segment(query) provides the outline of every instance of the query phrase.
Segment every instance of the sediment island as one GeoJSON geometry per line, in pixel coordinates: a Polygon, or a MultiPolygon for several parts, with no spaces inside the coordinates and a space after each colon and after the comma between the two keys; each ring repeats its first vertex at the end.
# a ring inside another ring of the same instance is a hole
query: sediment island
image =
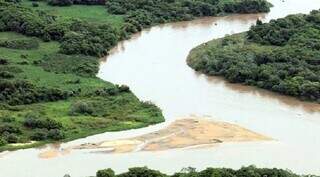
{"type": "Polygon", "coordinates": [[[197,71],[207,75],[218,76],[222,76],[227,80],[234,83],[241,83],[258,87],[302,99],[320,103],[320,61],[319,57],[320,37],[319,23],[320,17],[320,11],[316,10],[307,15],[302,14],[290,15],[284,18],[272,20],[268,23],[262,23],[259,19],[253,27],[247,32],[227,36],[223,38],[213,40],[203,44],[193,49],[190,53],[187,60],[188,65],[197,71]]]}

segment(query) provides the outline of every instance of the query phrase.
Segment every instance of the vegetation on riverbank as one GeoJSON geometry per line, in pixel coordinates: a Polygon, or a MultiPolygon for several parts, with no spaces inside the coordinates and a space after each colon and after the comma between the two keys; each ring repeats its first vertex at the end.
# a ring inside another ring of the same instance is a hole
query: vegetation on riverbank
{"type": "Polygon", "coordinates": [[[160,110],[152,104],[139,101],[126,86],[116,86],[110,83],[102,81],[95,76],[98,69],[98,58],[79,55],[69,55],[59,54],[59,43],[55,42],[44,42],[39,39],[28,37],[12,32],[0,32],[0,41],[15,40],[36,40],[39,45],[39,48],[25,49],[17,49],[0,47],[0,78],[0,151],[5,150],[11,150],[36,146],[55,141],[65,141],[107,131],[114,131],[141,127],[161,122],[164,120],[160,110]],[[33,144],[15,145],[15,143],[26,143],[32,141],[37,141],[33,144]]]}
{"type": "Polygon", "coordinates": [[[320,61],[319,57],[320,41],[320,11],[315,10],[308,15],[290,15],[284,18],[272,21],[264,24],[260,21],[247,32],[224,37],[225,38],[213,40],[198,47],[192,50],[188,58],[188,64],[197,71],[210,75],[224,76],[229,82],[242,83],[255,86],[276,92],[297,97],[301,99],[315,101],[320,103],[320,61]]]}
{"type": "Polygon", "coordinates": [[[0,139],[0,150],[17,149],[41,145],[48,142],[65,141],[97,133],[141,127],[160,122],[164,120],[160,110],[151,103],[139,101],[131,92],[127,86],[118,86],[98,79],[95,75],[98,70],[98,58],[107,55],[109,50],[121,40],[128,38],[133,33],[155,24],[174,21],[191,19],[195,17],[210,16],[220,13],[234,13],[265,12],[269,10],[269,4],[264,0],[218,1],[207,1],[203,0],[193,1],[146,1],[134,0],[129,2],[116,0],[108,1],[106,5],[104,0],[53,0],[43,1],[11,0],[0,0],[0,139]],[[32,141],[36,142],[32,144],[24,144],[32,141]],[[128,9],[130,4],[135,9],[128,9]],[[115,8],[121,11],[120,14],[115,8]]]}
{"type": "MultiPolygon", "coordinates": [[[[249,166],[247,167],[243,167],[238,170],[227,168],[208,168],[204,170],[198,172],[196,169],[191,167],[182,169],[181,172],[174,173],[173,175],[168,175],[156,170],[149,169],[146,167],[140,167],[130,168],[128,172],[123,173],[116,175],[112,169],[106,169],[97,171],[96,176],[94,177],[301,177],[304,175],[298,175],[286,170],[279,169],[275,168],[258,168],[254,166],[249,166]]],[[[65,177],[70,177],[69,175],[65,175],[65,177]]]]}

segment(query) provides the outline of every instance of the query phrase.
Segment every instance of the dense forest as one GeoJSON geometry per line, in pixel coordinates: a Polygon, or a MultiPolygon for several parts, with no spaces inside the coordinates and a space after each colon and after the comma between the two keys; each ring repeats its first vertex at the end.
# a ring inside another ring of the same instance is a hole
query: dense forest
{"type": "MultiPolygon", "coordinates": [[[[227,168],[208,168],[204,170],[198,172],[195,168],[190,167],[182,169],[180,172],[175,173],[172,175],[168,175],[156,170],[149,169],[146,167],[140,167],[130,168],[128,172],[123,173],[116,175],[112,169],[106,169],[97,171],[96,176],[94,177],[303,177],[300,175],[298,175],[286,170],[279,169],[275,168],[258,168],[254,166],[249,166],[247,167],[243,167],[238,170],[227,168]]],[[[315,177],[317,176],[311,175],[306,175],[310,177],[315,177]]],[[[65,175],[65,177],[70,177],[70,175],[65,175]]]]}
{"type": "Polygon", "coordinates": [[[276,20],[272,20],[268,23],[262,23],[259,19],[254,27],[253,25],[248,32],[229,36],[209,42],[198,47],[191,52],[188,58],[188,64],[197,71],[210,75],[221,75],[231,82],[248,84],[284,94],[294,96],[304,100],[312,100],[320,103],[320,28],[320,11],[315,10],[307,15],[292,15],[276,20]]]}

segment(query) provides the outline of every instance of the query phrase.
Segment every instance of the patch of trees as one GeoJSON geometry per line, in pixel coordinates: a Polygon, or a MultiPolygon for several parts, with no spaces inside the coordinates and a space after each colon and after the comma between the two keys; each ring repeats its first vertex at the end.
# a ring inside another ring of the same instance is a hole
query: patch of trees
{"type": "Polygon", "coordinates": [[[267,1],[261,0],[251,0],[231,1],[227,2],[220,0],[197,0],[193,1],[189,0],[169,0],[165,1],[151,0],[111,0],[107,1],[106,5],[108,12],[119,15],[125,15],[125,20],[128,24],[124,26],[127,32],[134,32],[139,31],[143,28],[156,24],[168,22],[185,20],[189,20],[196,17],[210,16],[214,16],[220,13],[245,13],[264,12],[268,12],[270,5],[267,1]]]}
{"type": "Polygon", "coordinates": [[[71,96],[71,93],[58,89],[41,87],[37,87],[33,84],[27,81],[23,80],[1,80],[0,78],[0,102],[5,103],[11,105],[18,105],[35,103],[51,101],[64,100],[71,96]]]}
{"type": "Polygon", "coordinates": [[[55,20],[53,16],[48,15],[45,13],[41,11],[34,11],[30,9],[17,5],[19,4],[14,4],[10,3],[0,2],[0,31],[12,31],[27,35],[29,36],[33,36],[43,38],[47,35],[46,31],[46,27],[50,24],[55,22],[55,20]]]}
{"type": "Polygon", "coordinates": [[[77,20],[71,20],[64,22],[57,21],[55,17],[47,14],[43,11],[36,11],[13,4],[2,2],[0,4],[0,31],[12,31],[27,35],[28,36],[32,36],[40,38],[46,41],[55,40],[59,41],[61,44],[61,53],[68,54],[80,54],[100,57],[106,55],[108,50],[116,44],[121,39],[125,36],[124,34],[119,32],[119,30],[108,24],[95,24],[77,20]]]}
{"type": "Polygon", "coordinates": [[[208,168],[199,172],[195,170],[196,169],[191,167],[182,169],[181,172],[175,173],[172,175],[168,175],[155,170],[150,169],[146,167],[138,167],[130,168],[128,172],[116,175],[112,169],[106,169],[97,171],[96,177],[208,177],[212,176],[227,177],[280,177],[278,176],[285,177],[302,177],[289,171],[275,168],[269,169],[271,168],[257,168],[253,166],[249,166],[247,167],[243,167],[239,170],[235,170],[228,168],[208,168]]]}
{"type": "Polygon", "coordinates": [[[18,39],[8,40],[1,42],[0,40],[0,47],[10,48],[15,49],[37,49],[39,47],[39,43],[37,39],[33,38],[29,38],[31,39],[18,39]]]}
{"type": "Polygon", "coordinates": [[[273,91],[292,96],[298,97],[304,100],[310,100],[320,102],[320,47],[320,24],[316,22],[320,21],[320,11],[314,11],[309,15],[291,15],[285,18],[272,21],[269,23],[263,24],[258,21],[256,26],[252,27],[246,34],[247,39],[242,35],[237,35],[229,36],[217,41],[195,59],[189,62],[190,66],[209,75],[223,75],[228,80],[232,82],[243,83],[256,86],[273,91]]]}
{"type": "Polygon", "coordinates": [[[45,70],[49,72],[62,73],[66,74],[67,73],[74,74],[85,77],[95,77],[95,76],[98,71],[98,61],[96,58],[85,56],[74,55],[70,56],[71,55],[56,54],[52,54],[54,55],[48,55],[43,58],[38,65],[40,65],[45,70]]]}
{"type": "Polygon", "coordinates": [[[269,12],[269,9],[271,5],[267,1],[261,0],[237,0],[233,1],[229,1],[224,4],[224,12],[231,13],[252,13],[265,12],[269,12]]]}
{"type": "Polygon", "coordinates": [[[61,53],[68,54],[79,54],[102,57],[107,54],[107,51],[113,47],[122,37],[118,30],[109,24],[104,24],[100,25],[96,24],[90,24],[86,22],[82,21],[73,21],[70,25],[71,32],[67,33],[63,38],[61,44],[61,53]]]}
{"type": "Polygon", "coordinates": [[[65,136],[62,130],[63,127],[61,123],[50,118],[44,118],[32,113],[28,113],[30,114],[27,114],[23,123],[24,127],[31,129],[33,129],[32,133],[30,137],[33,140],[39,141],[44,140],[59,140],[64,138],[65,136]]]}

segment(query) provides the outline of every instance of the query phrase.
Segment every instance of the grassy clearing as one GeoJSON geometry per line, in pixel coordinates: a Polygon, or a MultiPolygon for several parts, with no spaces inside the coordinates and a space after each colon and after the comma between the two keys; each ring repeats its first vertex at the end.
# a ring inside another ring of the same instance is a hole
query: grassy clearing
{"type": "Polygon", "coordinates": [[[58,16],[60,18],[66,20],[73,18],[76,18],[88,21],[88,22],[99,23],[109,23],[116,27],[122,26],[123,22],[123,17],[119,15],[115,15],[109,14],[104,6],[98,5],[93,5],[89,6],[83,5],[75,5],[62,7],[56,6],[51,6],[46,3],[48,2],[37,2],[39,5],[39,7],[33,7],[32,5],[32,1],[24,0],[22,2],[23,6],[35,9],[40,9],[45,11],[52,15],[58,16]]]}

